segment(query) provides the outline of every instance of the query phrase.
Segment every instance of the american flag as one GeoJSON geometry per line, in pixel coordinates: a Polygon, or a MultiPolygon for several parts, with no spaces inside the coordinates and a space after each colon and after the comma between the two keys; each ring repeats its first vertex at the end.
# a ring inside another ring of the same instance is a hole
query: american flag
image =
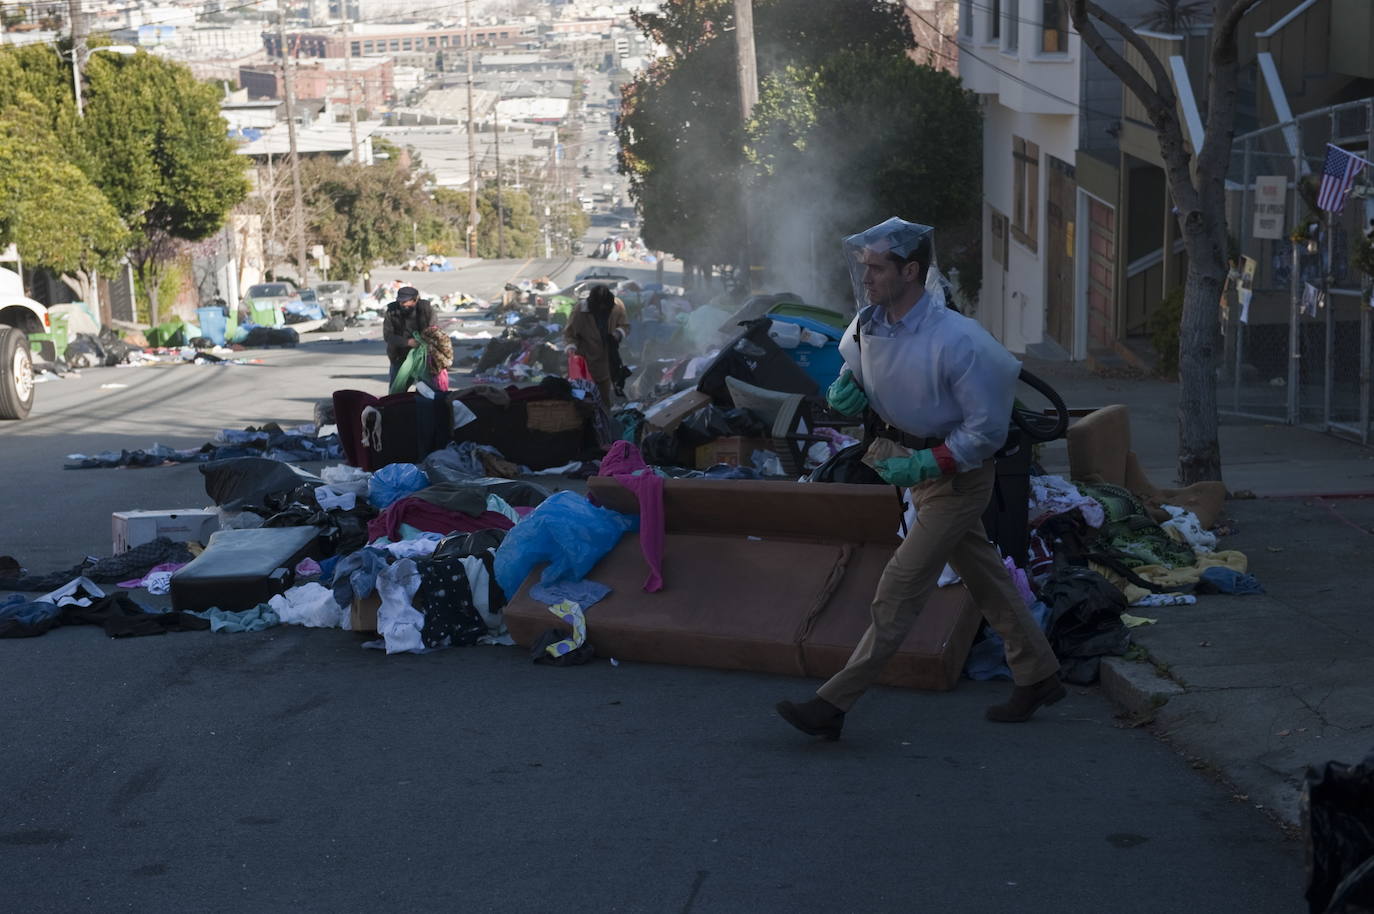
{"type": "Polygon", "coordinates": [[[1327,151],[1318,198],[1318,205],[1321,209],[1338,214],[1343,208],[1347,192],[1366,163],[1365,160],[1331,144],[1327,144],[1327,151]]]}

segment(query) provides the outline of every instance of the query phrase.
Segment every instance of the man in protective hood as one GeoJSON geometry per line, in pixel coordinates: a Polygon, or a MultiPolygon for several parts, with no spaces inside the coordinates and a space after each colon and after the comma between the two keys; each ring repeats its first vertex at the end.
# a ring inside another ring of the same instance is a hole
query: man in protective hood
{"type": "Polygon", "coordinates": [[[829,404],[846,415],[877,414],[879,439],[867,457],[885,482],[909,488],[917,520],[884,569],[871,605],[871,624],[843,670],[822,685],[813,699],[802,703],[780,702],[776,708],[784,719],[805,733],[838,740],[846,712],[877,679],[914,624],[947,562],[960,577],[983,615],[1003,639],[1015,686],[1009,701],[986,710],[989,721],[1026,722],[1040,706],[1055,703],[1067,694],[1058,677],[1059,665],[1044,634],[1029,613],[995,545],[989,541],[981,520],[996,483],[993,456],[1007,438],[1020,363],[976,322],[945,306],[943,286],[933,268],[933,228],[894,218],[843,241],[860,310],[840,344],[847,368],[828,391],[829,404]]]}

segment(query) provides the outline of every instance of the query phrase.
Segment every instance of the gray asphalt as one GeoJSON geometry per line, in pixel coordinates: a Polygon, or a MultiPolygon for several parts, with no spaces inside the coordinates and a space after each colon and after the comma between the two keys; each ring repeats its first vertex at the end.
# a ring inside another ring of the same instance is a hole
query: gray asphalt
{"type": "MultiPolygon", "coordinates": [[[[414,657],[367,652],[353,633],[285,628],[249,635],[189,633],[111,642],[95,629],[70,629],[0,644],[0,767],[7,787],[0,808],[0,909],[19,911],[541,911],[570,907],[603,911],[1288,912],[1301,906],[1301,850],[1263,815],[1146,731],[1125,726],[1095,689],[1079,689],[1026,726],[989,725],[980,715],[1008,686],[967,682],[941,695],[879,688],[857,707],[839,744],[813,742],[780,723],[770,708],[777,699],[804,697],[816,683],[778,677],[631,664],[556,669],[533,666],[517,648],[467,648],[414,657]]],[[[198,445],[220,428],[309,420],[313,401],[344,385],[380,393],[386,364],[377,337],[250,353],[261,365],[93,370],[41,386],[33,418],[0,426],[0,454],[8,473],[0,548],[40,573],[72,565],[84,554],[108,554],[112,510],[205,505],[197,468],[64,471],[63,454],[152,444],[198,445]]]]}

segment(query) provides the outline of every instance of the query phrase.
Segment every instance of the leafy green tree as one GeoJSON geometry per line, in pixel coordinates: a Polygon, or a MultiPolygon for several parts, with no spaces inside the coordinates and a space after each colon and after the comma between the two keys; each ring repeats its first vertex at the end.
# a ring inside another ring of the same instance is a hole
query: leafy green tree
{"type": "Polygon", "coordinates": [[[117,213],[87,176],[57,149],[38,116],[13,107],[0,116],[0,248],[15,242],[29,263],[61,273],[87,274],[99,267],[110,266],[121,252],[128,234],[117,213]]]}
{"type": "Polygon", "coordinates": [[[504,244],[506,257],[523,258],[537,255],[542,245],[541,223],[534,213],[530,197],[525,191],[506,188],[501,195],[501,211],[503,218],[498,222],[495,185],[488,185],[478,192],[479,220],[477,228],[477,256],[483,258],[495,258],[499,256],[498,226],[504,221],[504,244]]]}
{"type": "Polygon", "coordinates": [[[324,158],[303,162],[302,174],[311,238],[323,245],[331,260],[330,277],[351,280],[380,262],[403,260],[418,238],[419,223],[431,224],[436,212],[423,186],[425,177],[392,159],[372,166],[341,164],[324,158]]]}
{"type": "Polygon", "coordinates": [[[51,48],[28,47],[0,53],[0,247],[14,242],[29,263],[55,271],[85,300],[91,300],[95,269],[112,266],[125,250],[131,238],[119,216],[77,163],[83,160],[71,90],[64,88],[61,62],[51,48]]]}
{"type": "Polygon", "coordinates": [[[128,256],[140,283],[148,290],[150,321],[157,323],[163,267],[183,242],[205,239],[221,228],[229,211],[247,195],[246,161],[236,153],[219,110],[217,88],[197,81],[186,67],[141,52],[131,57],[95,56],[88,66],[87,108],[80,126],[87,151],[85,169],[136,237],[128,256]]]}
{"type": "MultiPolygon", "coordinates": [[[[631,178],[631,191],[644,218],[643,238],[651,248],[668,251],[695,263],[735,263],[743,239],[742,174],[746,162],[736,77],[732,0],[668,0],[657,13],[634,14],[635,23],[652,39],[668,47],[668,55],[622,88],[622,116],[616,128],[621,145],[620,170],[631,178]]],[[[829,55],[843,51],[864,51],[878,58],[900,58],[915,45],[911,30],[899,5],[876,0],[835,0],[826,4],[807,0],[756,0],[754,23],[759,72],[762,79],[793,65],[802,70],[815,69],[829,55]]]]}
{"type": "Polygon", "coordinates": [[[948,258],[978,238],[981,191],[981,116],[975,96],[963,89],[956,77],[902,57],[843,51],[830,57],[818,69],[787,68],[765,79],[748,129],[747,154],[757,174],[753,198],[759,218],[773,229],[759,239],[772,266],[791,269],[810,260],[828,266],[818,291],[830,298],[848,289],[836,248],[837,239],[894,215],[937,226],[937,249],[948,258]],[[812,238],[824,246],[812,251],[812,238]]]}

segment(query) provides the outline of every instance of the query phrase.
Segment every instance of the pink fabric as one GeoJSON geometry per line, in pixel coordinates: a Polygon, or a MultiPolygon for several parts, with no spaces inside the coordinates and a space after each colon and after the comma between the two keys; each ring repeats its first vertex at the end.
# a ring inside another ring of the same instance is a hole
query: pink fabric
{"type": "Polygon", "coordinates": [[[369,540],[374,540],[383,535],[395,540],[402,524],[408,524],[422,531],[443,534],[473,532],[486,529],[510,530],[515,524],[507,517],[497,512],[487,511],[475,517],[459,513],[450,512],[423,499],[411,496],[398,500],[368,523],[369,540]]]}
{"type": "Polygon", "coordinates": [[[599,476],[617,476],[623,474],[628,474],[648,468],[642,457],[641,453],[635,445],[626,441],[616,441],[610,448],[600,464],[599,476]]]}
{"type": "Polygon", "coordinates": [[[434,381],[437,390],[446,392],[450,390],[450,381],[447,369],[435,373],[434,381]]]}
{"type": "Polygon", "coordinates": [[[626,441],[616,441],[601,462],[600,475],[614,477],[618,483],[635,494],[640,506],[640,541],[643,554],[650,570],[643,587],[646,592],[657,592],[664,586],[661,571],[665,545],[665,515],[663,501],[663,480],[648,468],[636,446],[626,441]],[[632,475],[643,470],[643,475],[632,475]]]}
{"type": "Polygon", "coordinates": [[[150,575],[161,572],[174,572],[184,567],[186,563],[164,563],[153,567],[145,576],[140,578],[118,583],[115,586],[119,588],[128,589],[133,589],[143,586],[144,582],[150,575]]]}

